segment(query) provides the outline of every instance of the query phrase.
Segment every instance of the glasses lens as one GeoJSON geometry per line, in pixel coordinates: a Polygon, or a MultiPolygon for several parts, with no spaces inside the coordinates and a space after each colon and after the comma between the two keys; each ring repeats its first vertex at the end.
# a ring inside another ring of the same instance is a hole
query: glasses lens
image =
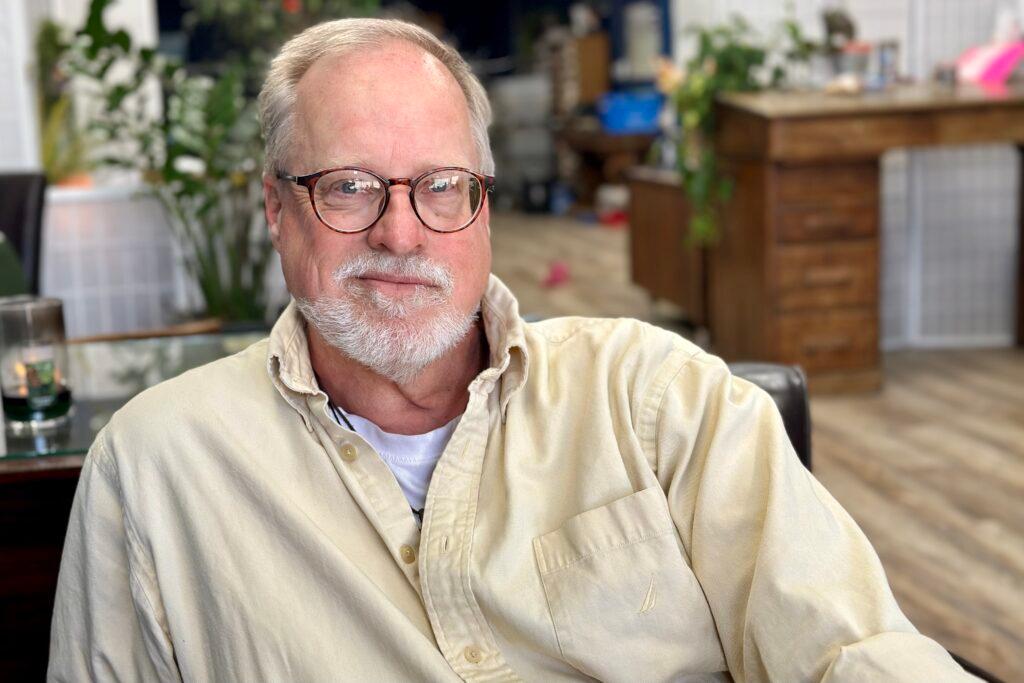
{"type": "Polygon", "coordinates": [[[334,229],[343,232],[353,232],[362,230],[372,223],[377,217],[385,197],[384,182],[372,175],[358,170],[338,170],[321,177],[316,184],[314,196],[317,211],[324,222],[334,229]]]}
{"type": "Polygon", "coordinates": [[[480,182],[476,177],[466,171],[456,170],[440,170],[420,179],[415,188],[415,203],[418,214],[425,224],[437,231],[453,231],[461,229],[471,221],[481,205],[483,194],[480,182]]]}

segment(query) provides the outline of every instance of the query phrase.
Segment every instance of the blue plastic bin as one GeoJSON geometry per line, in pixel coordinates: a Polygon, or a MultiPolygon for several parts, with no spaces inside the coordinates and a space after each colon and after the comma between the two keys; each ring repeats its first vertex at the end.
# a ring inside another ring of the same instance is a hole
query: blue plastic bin
{"type": "Polygon", "coordinates": [[[664,99],[662,94],[654,90],[641,92],[618,92],[605,94],[598,102],[598,111],[602,125],[606,132],[617,134],[653,134],[658,132],[658,118],[664,99]]]}

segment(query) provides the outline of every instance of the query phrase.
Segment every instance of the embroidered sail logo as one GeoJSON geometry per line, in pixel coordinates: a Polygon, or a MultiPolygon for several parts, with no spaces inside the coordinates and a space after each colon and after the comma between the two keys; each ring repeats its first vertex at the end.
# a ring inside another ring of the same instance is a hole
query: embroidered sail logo
{"type": "Polygon", "coordinates": [[[639,615],[645,613],[653,609],[656,603],[655,578],[653,574],[644,600],[639,611],[639,615]]]}

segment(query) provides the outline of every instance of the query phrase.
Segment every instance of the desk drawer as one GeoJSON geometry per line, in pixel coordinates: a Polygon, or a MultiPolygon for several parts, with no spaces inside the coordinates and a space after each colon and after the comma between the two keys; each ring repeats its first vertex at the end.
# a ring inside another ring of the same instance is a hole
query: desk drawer
{"type": "Polygon", "coordinates": [[[870,240],[850,243],[838,242],[825,244],[780,246],[777,250],[775,308],[780,311],[797,311],[808,309],[859,306],[873,306],[877,305],[878,253],[877,241],[870,240]]]}
{"type": "Polygon", "coordinates": [[[799,364],[808,372],[828,370],[868,368],[877,366],[879,349],[878,318],[876,308],[868,308],[781,314],[776,317],[775,331],[777,355],[774,360],[784,363],[799,364]]]}
{"type": "Polygon", "coordinates": [[[863,205],[877,208],[879,193],[879,175],[877,162],[872,161],[849,164],[838,164],[799,166],[776,166],[775,183],[778,201],[785,205],[812,205],[824,208],[863,205]]]}
{"type": "Polygon", "coordinates": [[[878,215],[878,206],[874,204],[850,206],[810,206],[782,209],[777,213],[777,239],[782,242],[801,242],[843,239],[869,238],[877,235],[878,215]]]}

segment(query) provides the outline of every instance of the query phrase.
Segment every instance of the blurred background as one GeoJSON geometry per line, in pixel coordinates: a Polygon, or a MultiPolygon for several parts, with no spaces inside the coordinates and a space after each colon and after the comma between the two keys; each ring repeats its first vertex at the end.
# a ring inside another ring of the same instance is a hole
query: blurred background
{"type": "MultiPolygon", "coordinates": [[[[815,473],[857,520],[878,548],[900,603],[920,629],[997,677],[1024,681],[1024,326],[1021,151],[1024,144],[1024,0],[682,0],[585,2],[322,0],[6,0],[0,4],[0,223],[0,294],[27,292],[61,299],[67,337],[84,343],[188,333],[263,332],[288,300],[266,233],[259,182],[263,156],[254,103],[269,60],[288,37],[318,21],[349,16],[388,16],[418,23],[458,48],[486,86],[496,113],[491,133],[497,168],[492,223],[495,273],[513,288],[528,319],[562,315],[630,316],[675,330],[730,361],[765,361],[800,367],[810,381],[815,473]]],[[[131,375],[135,391],[163,375],[144,369],[131,375]]],[[[110,382],[83,369],[78,386],[110,382]]],[[[161,355],[161,372],[181,370],[161,355]]]]}

